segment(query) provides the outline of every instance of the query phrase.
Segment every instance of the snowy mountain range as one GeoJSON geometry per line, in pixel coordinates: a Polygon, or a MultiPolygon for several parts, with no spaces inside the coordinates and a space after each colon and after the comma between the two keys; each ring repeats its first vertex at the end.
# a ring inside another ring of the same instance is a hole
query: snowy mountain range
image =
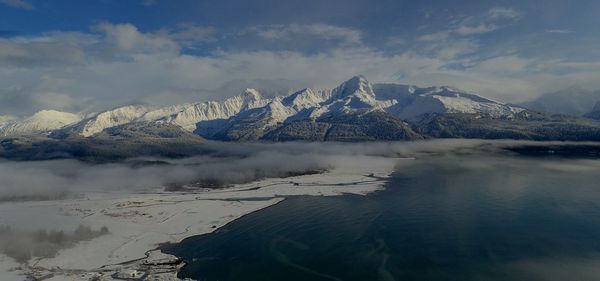
{"type": "Polygon", "coordinates": [[[355,76],[335,88],[322,90],[306,88],[289,95],[272,98],[264,98],[257,90],[247,89],[240,95],[221,101],[213,101],[161,107],[155,107],[140,105],[129,105],[98,113],[87,115],[47,110],[41,111],[30,117],[20,119],[8,116],[0,116],[0,135],[5,136],[45,134],[55,137],[93,137],[108,129],[128,124],[154,123],[175,125],[183,130],[208,138],[232,140],[258,140],[277,130],[281,130],[297,122],[321,124],[334,122],[342,117],[376,114],[388,118],[395,118],[402,130],[411,130],[407,122],[418,122],[424,115],[458,113],[479,115],[492,118],[512,119],[525,109],[494,101],[472,94],[448,87],[436,87],[422,88],[408,85],[390,84],[371,84],[363,76],[355,76]]]}
{"type": "Polygon", "coordinates": [[[8,136],[12,135],[31,134],[46,133],[80,121],[82,118],[80,115],[71,113],[52,110],[42,110],[27,118],[21,119],[11,116],[0,116],[0,135],[8,136]]]}
{"type": "Polygon", "coordinates": [[[247,89],[240,95],[223,100],[158,107],[139,105],[130,105],[92,114],[77,114],[48,110],[40,111],[29,118],[0,117],[0,155],[11,155],[16,158],[30,159],[32,154],[41,159],[70,155],[94,157],[98,155],[131,155],[132,151],[144,151],[142,154],[185,155],[198,149],[195,145],[205,139],[229,141],[381,141],[414,140],[432,138],[460,138],[595,141],[600,141],[600,121],[595,121],[599,107],[584,117],[561,115],[551,115],[495,101],[450,87],[421,87],[397,84],[371,84],[363,76],[355,76],[332,89],[303,89],[286,96],[266,98],[256,89],[247,89]],[[117,147],[124,148],[119,152],[114,152],[117,147]]]}

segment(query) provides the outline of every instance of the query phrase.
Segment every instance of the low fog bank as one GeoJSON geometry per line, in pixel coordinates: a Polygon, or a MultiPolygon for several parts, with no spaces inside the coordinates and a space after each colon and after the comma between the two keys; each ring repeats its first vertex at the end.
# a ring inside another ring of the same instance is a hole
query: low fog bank
{"type": "Polygon", "coordinates": [[[360,157],[372,156],[385,157],[418,157],[419,155],[451,152],[460,153],[471,153],[475,151],[496,151],[501,147],[525,145],[529,142],[509,141],[457,140],[431,140],[414,142],[362,143],[272,143],[268,144],[250,143],[231,143],[209,142],[205,144],[204,154],[182,159],[154,158],[136,158],[114,163],[96,164],[71,159],[21,162],[9,161],[0,161],[0,202],[31,200],[50,200],[63,198],[92,191],[135,191],[171,187],[178,187],[189,184],[210,183],[214,186],[243,183],[263,178],[279,177],[323,171],[342,165],[346,161],[361,161],[360,157]]]}
{"type": "Polygon", "coordinates": [[[445,151],[463,147],[471,147],[481,145],[479,141],[445,140],[447,141],[429,141],[406,143],[294,143],[248,144],[210,142],[204,145],[205,154],[179,159],[157,158],[136,158],[114,163],[96,164],[71,159],[36,161],[0,161],[0,202],[31,200],[52,200],[92,191],[112,191],[123,190],[132,191],[154,189],[206,182],[222,185],[242,183],[264,178],[279,177],[322,171],[336,167],[351,157],[366,156],[411,156],[420,151],[445,151]]]}
{"type": "MultiPolygon", "coordinates": [[[[518,159],[502,155],[515,155],[516,148],[533,147],[536,153],[549,147],[555,149],[568,143],[548,143],[517,141],[455,140],[430,140],[415,142],[372,143],[292,143],[250,144],[210,142],[206,144],[206,153],[192,157],[176,159],[164,158],[135,158],[115,163],[95,164],[72,159],[18,162],[12,161],[0,161],[0,204],[11,209],[12,201],[51,200],[80,195],[89,192],[120,191],[131,192],[168,189],[168,187],[207,182],[223,185],[247,182],[262,178],[279,177],[316,172],[343,166],[352,161],[366,161],[362,163],[381,160],[376,157],[407,157],[426,158],[439,166],[465,170],[469,168],[488,171],[493,175],[508,180],[505,174],[494,172],[503,171],[507,167],[521,167],[524,172],[534,164],[553,174],[580,172],[593,173],[600,168],[598,160],[583,159],[564,161],[545,161],[523,157],[518,159]],[[461,161],[464,154],[498,157],[491,160],[487,157],[471,157],[469,161],[461,161]],[[453,157],[428,157],[449,154],[453,157]]],[[[34,211],[20,215],[27,219],[15,218],[17,228],[0,228],[0,252],[22,262],[34,256],[50,257],[60,250],[108,233],[108,229],[97,226],[91,228],[82,226],[73,231],[78,224],[71,225],[68,231],[64,231],[66,223],[52,231],[50,223],[43,227],[38,223],[45,218],[34,211]],[[48,228],[37,232],[37,228],[48,228]]],[[[410,167],[413,161],[401,161],[403,166],[398,166],[399,171],[410,167]]],[[[518,185],[513,182],[500,185],[499,190],[518,185]]],[[[586,145],[599,147],[600,144],[577,144],[577,150],[586,145]]],[[[433,166],[426,166],[427,172],[437,169],[433,166]]],[[[35,202],[42,204],[52,204],[52,202],[35,202]]]]}
{"type": "Polygon", "coordinates": [[[0,201],[45,200],[59,199],[81,193],[101,191],[143,191],[200,182],[212,182],[218,184],[228,184],[241,183],[267,177],[282,177],[292,174],[297,174],[315,170],[324,170],[331,167],[332,161],[328,158],[313,154],[301,155],[292,155],[275,152],[261,152],[243,157],[226,157],[204,156],[175,160],[165,159],[157,160],[138,159],[128,162],[105,164],[91,164],[73,160],[58,160],[34,162],[0,162],[0,178],[4,179],[0,185],[0,201]]]}
{"type": "Polygon", "coordinates": [[[67,233],[59,230],[47,230],[29,231],[17,230],[7,226],[0,227],[0,253],[4,254],[12,258],[18,262],[25,262],[33,257],[46,258],[53,257],[57,254],[59,250],[73,247],[80,242],[90,240],[109,233],[108,228],[104,227],[95,230],[88,226],[81,225],[71,233],[67,233]]]}

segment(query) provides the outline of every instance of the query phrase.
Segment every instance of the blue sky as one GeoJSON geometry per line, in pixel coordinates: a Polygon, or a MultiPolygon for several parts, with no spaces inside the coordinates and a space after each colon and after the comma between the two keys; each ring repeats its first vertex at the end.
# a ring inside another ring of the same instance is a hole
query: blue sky
{"type": "Polygon", "coordinates": [[[591,89],[600,89],[600,15],[600,1],[587,0],[571,1],[555,0],[487,1],[483,0],[439,1],[336,1],[225,0],[217,1],[116,0],[82,1],[0,0],[0,114],[24,115],[43,108],[73,111],[95,111],[127,103],[169,104],[222,98],[237,94],[241,87],[261,85],[265,90],[284,91],[305,86],[332,87],[353,75],[362,74],[373,82],[393,82],[422,85],[449,85],[507,102],[525,101],[541,94],[575,85],[591,89]]]}

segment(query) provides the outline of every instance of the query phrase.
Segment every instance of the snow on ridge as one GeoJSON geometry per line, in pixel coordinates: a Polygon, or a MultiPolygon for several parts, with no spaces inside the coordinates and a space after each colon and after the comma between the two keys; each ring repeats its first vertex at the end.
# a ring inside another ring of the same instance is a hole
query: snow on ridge
{"type": "Polygon", "coordinates": [[[309,88],[306,88],[301,90],[283,98],[281,103],[284,105],[292,108],[296,111],[300,111],[306,109],[318,106],[325,101],[330,98],[330,91],[315,91],[309,88]]]}
{"type": "Polygon", "coordinates": [[[343,114],[376,110],[383,110],[404,120],[412,120],[426,113],[480,113],[495,117],[510,117],[524,109],[495,101],[447,86],[433,87],[419,87],[411,85],[391,84],[375,84],[377,92],[381,94],[379,98],[372,84],[364,76],[355,76],[332,89],[316,89],[306,88],[285,96],[277,97],[273,99],[264,98],[258,90],[249,88],[239,95],[220,101],[212,101],[157,107],[138,105],[128,105],[83,117],[77,114],[46,110],[21,120],[8,116],[0,116],[0,135],[9,135],[26,133],[55,131],[89,137],[99,133],[109,128],[134,122],[152,122],[174,124],[189,132],[194,132],[201,121],[226,120],[236,117],[245,118],[241,113],[252,110],[248,116],[256,116],[264,123],[269,124],[304,119],[316,119],[325,114],[343,114]]]}
{"type": "Polygon", "coordinates": [[[264,106],[271,100],[263,98],[261,94],[256,89],[246,89],[242,95],[236,96],[225,100],[221,102],[211,101],[192,104],[175,113],[157,120],[159,122],[171,123],[179,126],[185,130],[192,132],[196,129],[196,125],[200,122],[221,119],[228,119],[238,114],[243,111],[264,106]]]}
{"type": "Polygon", "coordinates": [[[153,109],[149,107],[140,105],[130,105],[99,113],[95,116],[83,121],[82,128],[80,134],[85,137],[88,137],[99,133],[108,128],[126,124],[137,120],[144,116],[147,113],[153,109]]]}
{"type": "Polygon", "coordinates": [[[16,121],[18,118],[14,116],[10,115],[0,115],[0,128],[5,125],[12,122],[16,121]]]}
{"type": "Polygon", "coordinates": [[[374,91],[371,83],[362,76],[356,76],[344,82],[339,86],[331,90],[331,94],[327,105],[323,106],[322,109],[314,111],[311,116],[316,117],[322,115],[326,112],[332,112],[336,111],[346,113],[358,110],[373,109],[381,109],[389,107],[397,102],[394,100],[378,100],[374,91]]]}
{"type": "Polygon", "coordinates": [[[343,99],[351,96],[355,96],[367,100],[375,100],[375,94],[372,86],[370,82],[366,80],[363,76],[356,76],[344,82],[339,86],[334,89],[332,94],[333,98],[339,99],[343,99]]]}
{"type": "Polygon", "coordinates": [[[251,89],[246,89],[242,95],[230,98],[220,102],[212,101],[197,103],[192,103],[160,107],[156,107],[141,105],[129,105],[98,113],[92,115],[80,122],[64,128],[62,130],[80,135],[84,137],[89,137],[99,133],[106,129],[134,122],[148,122],[167,123],[177,125],[183,129],[191,132],[195,130],[197,122],[219,119],[228,119],[241,111],[265,105],[269,101],[263,98],[257,90],[251,89]]]}
{"type": "Polygon", "coordinates": [[[384,109],[390,113],[404,120],[416,120],[424,114],[431,113],[437,113],[441,114],[450,113],[483,114],[496,118],[500,117],[507,118],[513,118],[515,114],[524,110],[523,108],[515,107],[470,93],[448,86],[420,87],[406,85],[406,89],[399,87],[398,97],[396,100],[389,91],[390,87],[385,88],[387,98],[395,99],[397,103],[384,109]]]}
{"type": "Polygon", "coordinates": [[[448,113],[484,113],[494,117],[507,117],[515,113],[510,106],[498,103],[478,102],[472,100],[461,96],[455,97],[454,98],[442,96],[432,96],[442,102],[448,113]]]}
{"type": "Polygon", "coordinates": [[[22,119],[18,119],[11,116],[0,119],[0,135],[6,136],[15,135],[19,135],[39,133],[46,133],[77,122],[82,119],[81,115],[53,110],[42,110],[29,117],[22,119]]]}

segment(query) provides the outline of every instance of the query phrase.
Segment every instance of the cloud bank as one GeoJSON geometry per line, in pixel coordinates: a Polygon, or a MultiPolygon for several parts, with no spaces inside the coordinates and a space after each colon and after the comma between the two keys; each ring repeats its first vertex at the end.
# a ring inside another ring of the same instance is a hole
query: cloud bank
{"type": "Polygon", "coordinates": [[[543,58],[525,57],[514,52],[494,53],[481,56],[482,43],[479,37],[506,28],[519,20],[521,16],[519,12],[506,8],[492,8],[482,16],[457,18],[449,29],[420,35],[417,40],[390,37],[394,43],[414,42],[398,51],[385,50],[373,46],[361,29],[319,23],[301,24],[269,24],[250,27],[238,32],[224,32],[213,27],[183,23],[173,27],[142,31],[133,24],[103,22],[92,26],[89,32],[73,32],[55,31],[34,36],[0,37],[0,114],[27,115],[41,109],[53,109],[77,112],[93,112],[131,103],[145,103],[159,105],[220,99],[239,94],[238,89],[227,91],[225,86],[234,81],[278,81],[291,87],[333,87],[351,76],[362,74],[374,82],[392,82],[422,85],[447,85],[478,93],[491,98],[509,102],[525,101],[545,92],[575,84],[591,88],[599,87],[600,63],[591,61],[585,63],[564,58],[543,58]],[[225,41],[236,47],[219,48],[225,41]]]}
{"type": "Polygon", "coordinates": [[[30,3],[28,1],[22,0],[0,0],[0,4],[3,4],[10,7],[19,9],[30,10],[34,8],[34,6],[30,3]]]}
{"type": "Polygon", "coordinates": [[[480,141],[429,141],[410,143],[367,143],[361,144],[311,143],[246,144],[224,143],[207,143],[207,154],[183,159],[132,159],[124,162],[105,164],[92,164],[71,160],[61,160],[22,162],[0,161],[0,176],[3,180],[0,186],[0,202],[26,200],[51,200],[96,191],[144,191],[162,189],[168,187],[207,182],[225,185],[239,183],[243,183],[263,178],[274,178],[325,170],[337,167],[347,161],[369,160],[367,156],[412,156],[419,152],[440,152],[461,147],[478,146],[480,141]]]}

